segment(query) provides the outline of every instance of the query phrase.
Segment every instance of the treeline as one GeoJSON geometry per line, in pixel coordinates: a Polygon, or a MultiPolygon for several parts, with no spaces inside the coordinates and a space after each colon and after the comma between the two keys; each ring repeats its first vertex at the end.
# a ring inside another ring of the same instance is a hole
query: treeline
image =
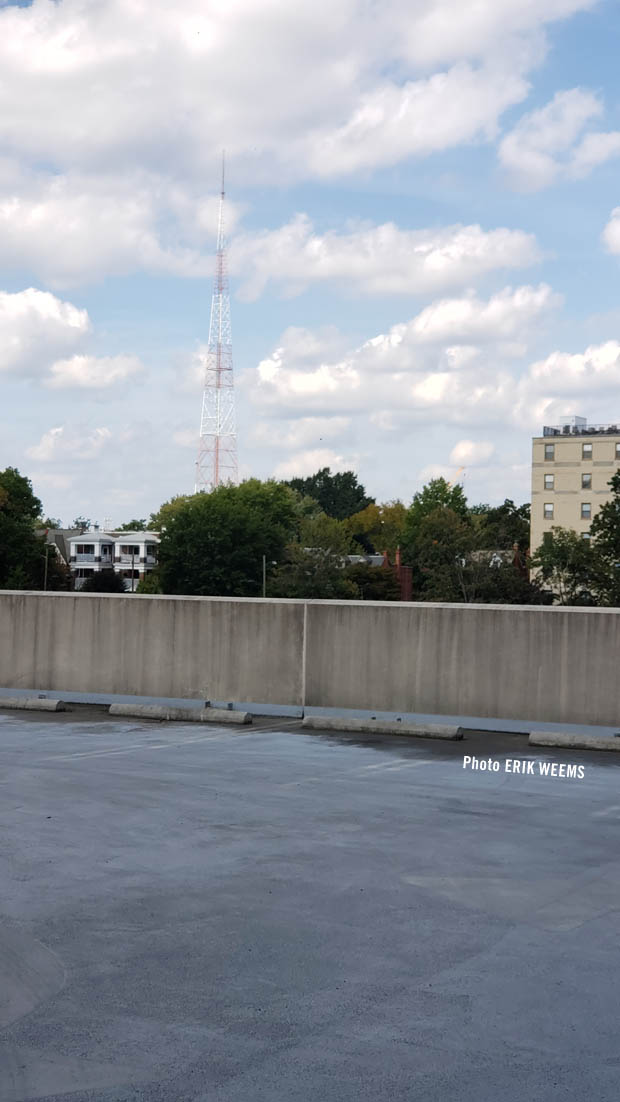
{"type": "Polygon", "coordinates": [[[151,516],[149,526],[161,532],[159,568],[141,584],[140,591],[198,595],[253,596],[261,594],[264,580],[268,596],[305,598],[400,600],[400,585],[394,571],[362,563],[347,564],[347,556],[387,553],[392,563],[399,547],[402,564],[412,567],[413,599],[436,601],[477,601],[507,603],[539,603],[550,600],[540,585],[529,581],[526,560],[529,538],[529,506],[506,501],[500,506],[469,506],[461,487],[436,478],[415,495],[409,507],[399,501],[379,503],[369,496],[353,472],[335,473],[325,468],[308,478],[279,482],[250,479],[239,486],[222,486],[210,493],[176,497],[151,516]]]}
{"type": "MultiPolygon", "coordinates": [[[[333,473],[326,467],[308,478],[285,481],[249,479],[237,486],[220,486],[212,492],[173,497],[148,519],[133,519],[119,529],[150,529],[160,532],[159,565],[139,585],[139,592],[195,595],[260,596],[264,589],[268,596],[316,599],[400,600],[401,590],[395,571],[348,560],[349,556],[387,553],[392,564],[399,548],[401,562],[410,568],[413,600],[486,603],[620,605],[620,472],[609,482],[612,498],[594,518],[589,541],[572,531],[554,528],[533,559],[529,560],[530,508],[507,499],[501,506],[469,505],[462,487],[440,478],[429,481],[408,506],[398,500],[378,503],[367,494],[354,472],[333,473]]],[[[71,588],[71,574],[39,533],[47,523],[29,480],[12,467],[0,473],[0,587],[18,589],[71,588]]],[[[119,580],[102,572],[91,577],[88,590],[109,589],[119,580]]]]}

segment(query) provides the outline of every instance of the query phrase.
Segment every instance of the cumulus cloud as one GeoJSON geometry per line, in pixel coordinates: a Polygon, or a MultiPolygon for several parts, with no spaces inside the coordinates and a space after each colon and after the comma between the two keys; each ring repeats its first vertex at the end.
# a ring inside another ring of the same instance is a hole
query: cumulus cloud
{"type": "Polygon", "coordinates": [[[30,288],[16,293],[0,292],[0,371],[29,376],[40,374],[55,356],[71,351],[90,333],[91,327],[87,311],[78,308],[69,302],[63,301],[47,292],[30,288]]]}
{"type": "Polygon", "coordinates": [[[541,257],[534,235],[504,228],[486,231],[478,225],[452,226],[438,229],[403,230],[392,223],[377,226],[365,225],[352,228],[346,233],[317,233],[307,215],[298,215],[293,221],[277,230],[236,237],[230,249],[231,270],[242,276],[242,293],[246,299],[257,299],[270,281],[276,281],[287,294],[295,294],[318,282],[329,281],[339,284],[351,291],[369,295],[434,293],[445,288],[466,284],[493,270],[519,268],[535,264],[541,257]]]}
{"type": "Polygon", "coordinates": [[[454,446],[450,455],[450,462],[458,467],[465,467],[480,466],[487,462],[493,454],[495,450],[494,444],[488,441],[474,441],[465,439],[460,441],[454,446]]]}
{"type": "Polygon", "coordinates": [[[144,371],[144,367],[137,357],[127,356],[98,357],[86,355],[76,355],[67,359],[57,361],[51,366],[49,378],[45,381],[47,386],[58,389],[64,388],[107,389],[144,371]]]}
{"type": "Polygon", "coordinates": [[[525,191],[535,191],[550,185],[562,176],[577,178],[587,176],[594,168],[620,153],[620,132],[591,132],[580,138],[586,126],[603,113],[603,104],[597,96],[588,90],[576,88],[558,92],[547,105],[524,115],[502,141],[499,148],[499,159],[514,186],[525,191]]]}
{"type": "Polygon", "coordinates": [[[15,293],[0,292],[0,370],[23,378],[40,378],[50,388],[66,388],[107,389],[145,370],[136,356],[124,356],[98,357],[77,352],[67,356],[91,337],[92,327],[87,311],[57,297],[50,293],[31,288],[15,293]]]}
{"type": "Polygon", "coordinates": [[[610,340],[597,345],[591,345],[582,352],[570,353],[557,350],[529,365],[517,382],[511,418],[514,424],[529,430],[540,431],[542,424],[560,424],[574,414],[586,416],[591,423],[608,422],[617,414],[618,379],[620,372],[620,341],[610,340]]]}
{"type": "MultiPolygon", "coordinates": [[[[57,164],[106,167],[112,157],[119,168],[143,164],[156,169],[173,162],[180,171],[202,174],[214,151],[226,144],[232,156],[287,157],[301,132],[333,128],[334,170],[339,172],[337,134],[346,148],[362,114],[399,102],[402,118],[394,149],[395,157],[411,152],[407,131],[423,130],[422,148],[429,146],[425,116],[434,104],[447,107],[435,120],[435,145],[461,141],[459,101],[466,100],[479,119],[473,126],[487,132],[506,105],[526,95],[523,72],[540,60],[544,25],[592,7],[593,0],[483,0],[472,6],[453,0],[384,0],[380,6],[360,0],[303,0],[291,7],[278,0],[231,0],[225,5],[205,7],[204,0],[180,0],[174,7],[137,0],[63,0],[61,4],[37,3],[25,8],[7,7],[0,10],[0,66],[13,98],[12,109],[0,118],[0,139],[6,149],[57,164]]],[[[379,145],[377,155],[382,161],[386,150],[379,145]]]]}
{"type": "Polygon", "coordinates": [[[99,456],[103,448],[112,439],[112,430],[106,426],[93,429],[87,429],[81,426],[69,427],[63,425],[51,428],[44,433],[37,444],[33,445],[26,450],[26,454],[32,459],[48,462],[61,462],[69,459],[90,460],[99,456]]]}
{"type": "Polygon", "coordinates": [[[608,251],[613,254],[620,255],[620,207],[616,207],[612,212],[609,220],[603,232],[602,239],[608,251]]]}
{"type": "Polygon", "coordinates": [[[273,474],[277,478],[288,479],[296,477],[307,477],[319,469],[329,467],[333,472],[353,469],[357,466],[359,458],[357,455],[345,456],[329,448],[318,448],[303,451],[295,454],[275,467],[273,474]]]}
{"type": "MultiPolygon", "coordinates": [[[[382,438],[405,439],[415,425],[461,426],[480,431],[492,427],[539,431],[542,424],[559,422],[568,414],[584,412],[591,419],[608,420],[607,407],[616,396],[620,367],[620,341],[610,340],[576,353],[557,351],[527,364],[524,348],[546,310],[559,304],[550,289],[521,288],[501,293],[486,301],[472,298],[461,300],[476,308],[477,345],[462,346],[441,343],[456,335],[463,336],[463,317],[468,325],[473,319],[460,308],[446,312],[452,318],[453,330],[442,322],[430,343],[420,319],[429,317],[427,311],[333,360],[318,355],[314,362],[295,357],[295,333],[288,333],[286,342],[252,372],[245,373],[241,384],[266,420],[259,440],[279,434],[282,446],[314,454],[320,452],[326,424],[337,426],[339,446],[353,452],[358,445],[360,434],[378,449],[382,438]],[[521,332],[518,346],[504,339],[516,327],[521,332]],[[522,307],[529,302],[529,315],[522,307]],[[459,348],[467,354],[454,355],[459,348]]],[[[447,466],[483,467],[494,453],[494,443],[475,434],[456,441],[447,466]]],[[[301,332],[302,344],[309,339],[301,332]]]]}
{"type": "MultiPolygon", "coordinates": [[[[29,268],[54,287],[63,288],[97,280],[106,275],[121,275],[140,270],[189,277],[205,277],[213,272],[212,256],[204,250],[205,240],[216,231],[218,202],[214,197],[200,198],[159,178],[138,172],[116,178],[88,176],[79,173],[30,176],[6,169],[0,176],[0,261],[5,268],[29,268]]],[[[241,209],[228,204],[228,226],[236,224],[241,209]]]]}
{"type": "Polygon", "coordinates": [[[406,433],[413,423],[481,426],[486,420],[511,419],[518,400],[517,383],[520,360],[545,316],[562,302],[547,285],[507,289],[484,301],[471,293],[460,299],[438,301],[411,319],[335,357],[318,345],[310,358],[305,351],[313,342],[304,330],[289,330],[278,347],[253,370],[242,374],[241,386],[266,419],[273,437],[278,433],[281,419],[286,420],[286,439],[294,447],[294,425],[299,423],[305,446],[317,448],[325,420],[345,418],[342,430],[351,442],[354,424],[385,436],[406,433]],[[297,355],[297,341],[303,351],[297,355]]]}

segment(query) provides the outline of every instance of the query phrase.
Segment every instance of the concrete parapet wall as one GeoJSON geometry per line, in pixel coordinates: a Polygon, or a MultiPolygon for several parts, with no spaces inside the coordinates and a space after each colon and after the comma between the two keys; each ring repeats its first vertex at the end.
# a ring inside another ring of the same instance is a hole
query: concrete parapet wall
{"type": "Polygon", "coordinates": [[[436,604],[432,603],[386,604],[328,602],[308,605],[306,706],[386,710],[443,715],[488,717],[579,724],[616,725],[620,720],[620,611],[610,609],[436,604]]]}
{"type": "Polygon", "coordinates": [[[195,699],[238,700],[301,704],[304,609],[300,602],[208,598],[105,595],[95,594],[0,592],[0,685],[5,687],[195,699]]]}
{"type": "Polygon", "coordinates": [[[274,600],[0,592],[0,683],[4,688],[102,693],[302,706],[611,726],[620,725],[620,610],[507,606],[274,600]]]}

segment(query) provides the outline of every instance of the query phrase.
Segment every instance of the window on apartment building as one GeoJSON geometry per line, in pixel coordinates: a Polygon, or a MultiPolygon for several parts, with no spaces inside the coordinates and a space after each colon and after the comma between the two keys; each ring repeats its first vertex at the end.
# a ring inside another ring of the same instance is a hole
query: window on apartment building
{"type": "Polygon", "coordinates": [[[581,479],[581,483],[582,489],[591,489],[592,483],[592,477],[591,473],[582,473],[581,479]]]}
{"type": "Polygon", "coordinates": [[[95,549],[93,544],[82,544],[77,546],[77,554],[94,554],[95,549]]]}
{"type": "Polygon", "coordinates": [[[591,519],[591,503],[581,503],[581,519],[591,519]]]}
{"type": "Polygon", "coordinates": [[[591,535],[589,532],[585,532],[581,534],[581,538],[586,541],[590,541],[591,537],[591,535]]]}
{"type": "Polygon", "coordinates": [[[616,442],[615,447],[615,457],[617,461],[620,461],[620,442],[616,442]]]}
{"type": "Polygon", "coordinates": [[[544,488],[547,490],[554,490],[554,474],[544,474],[544,488]]]}
{"type": "Polygon", "coordinates": [[[554,460],[555,456],[555,444],[544,444],[544,456],[545,460],[554,460]]]}
{"type": "Polygon", "coordinates": [[[135,545],[121,545],[121,554],[131,556],[139,557],[140,551],[139,546],[135,545]]]}
{"type": "Polygon", "coordinates": [[[592,459],[592,443],[582,443],[582,459],[585,460],[592,459]]]}
{"type": "Polygon", "coordinates": [[[551,503],[544,503],[544,519],[553,519],[554,515],[554,505],[551,503]]]}

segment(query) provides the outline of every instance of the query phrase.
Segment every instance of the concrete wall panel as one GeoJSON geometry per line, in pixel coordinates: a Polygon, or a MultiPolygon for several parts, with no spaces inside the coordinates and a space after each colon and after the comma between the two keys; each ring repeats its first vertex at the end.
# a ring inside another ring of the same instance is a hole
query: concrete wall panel
{"type": "Polygon", "coordinates": [[[3,687],[204,699],[302,704],[303,604],[298,602],[202,598],[30,593],[0,592],[0,683],[3,687]]]}
{"type": "Polygon", "coordinates": [[[306,706],[351,708],[606,725],[620,725],[620,613],[614,610],[420,604],[322,603],[308,604],[306,706]]]}

